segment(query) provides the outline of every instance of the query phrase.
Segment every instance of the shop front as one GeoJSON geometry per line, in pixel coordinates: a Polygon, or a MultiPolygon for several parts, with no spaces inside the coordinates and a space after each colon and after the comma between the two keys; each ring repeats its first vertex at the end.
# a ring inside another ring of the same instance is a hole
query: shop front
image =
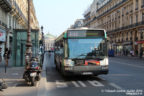
{"type": "Polygon", "coordinates": [[[113,48],[111,49],[114,49],[115,55],[120,56],[122,55],[122,52],[123,48],[122,43],[114,43],[112,44],[113,48]]]}
{"type": "Polygon", "coordinates": [[[123,55],[127,56],[130,55],[130,51],[134,51],[132,46],[132,42],[130,41],[128,42],[124,42],[123,45],[123,55]]]}
{"type": "Polygon", "coordinates": [[[139,56],[141,54],[144,58],[144,40],[140,40],[142,41],[137,41],[137,43],[139,46],[139,56]]]}

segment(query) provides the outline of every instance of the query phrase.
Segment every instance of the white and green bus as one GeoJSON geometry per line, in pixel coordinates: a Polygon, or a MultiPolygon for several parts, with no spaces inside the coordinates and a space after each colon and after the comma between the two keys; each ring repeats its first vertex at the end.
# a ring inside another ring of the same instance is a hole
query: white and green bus
{"type": "Polygon", "coordinates": [[[108,64],[109,66],[108,57],[107,42],[107,38],[106,31],[101,29],[90,29],[86,28],[84,29],[69,29],[60,35],[55,41],[55,53],[54,58],[56,66],[56,70],[57,68],[64,76],[77,75],[93,75],[108,74],[108,64]]]}

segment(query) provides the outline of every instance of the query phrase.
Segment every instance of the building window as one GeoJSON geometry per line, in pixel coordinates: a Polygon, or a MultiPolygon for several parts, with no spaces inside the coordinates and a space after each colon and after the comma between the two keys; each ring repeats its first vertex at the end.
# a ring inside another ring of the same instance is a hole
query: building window
{"type": "Polygon", "coordinates": [[[136,0],[136,6],[135,10],[138,10],[138,0],[136,0]]]}
{"type": "Polygon", "coordinates": [[[144,21],[144,13],[142,13],[142,21],[144,21]]]}
{"type": "Polygon", "coordinates": [[[133,24],[133,16],[131,14],[130,19],[130,24],[133,24]]]}
{"type": "Polygon", "coordinates": [[[130,40],[132,40],[132,30],[130,33],[130,40]]]}
{"type": "Polygon", "coordinates": [[[136,23],[138,23],[138,14],[136,14],[136,23]]]}
{"type": "Polygon", "coordinates": [[[144,0],[142,0],[142,6],[140,7],[144,8],[144,0]]]}
{"type": "Polygon", "coordinates": [[[143,39],[143,32],[141,32],[141,39],[143,39]]]}

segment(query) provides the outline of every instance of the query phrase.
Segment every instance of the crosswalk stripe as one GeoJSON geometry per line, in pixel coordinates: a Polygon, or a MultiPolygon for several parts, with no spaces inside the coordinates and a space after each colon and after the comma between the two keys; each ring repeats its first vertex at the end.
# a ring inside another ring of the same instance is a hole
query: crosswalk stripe
{"type": "Polygon", "coordinates": [[[103,84],[95,80],[93,81],[88,81],[92,86],[96,87],[105,86],[103,84]]]}
{"type": "Polygon", "coordinates": [[[80,87],[77,83],[76,81],[72,81],[73,85],[76,87],[80,87]]]}
{"type": "Polygon", "coordinates": [[[82,87],[86,87],[86,86],[82,81],[78,81],[78,82],[82,87]]]}
{"type": "Polygon", "coordinates": [[[68,87],[67,83],[61,82],[58,80],[56,80],[56,84],[57,88],[63,88],[68,87]]]}
{"type": "Polygon", "coordinates": [[[121,90],[123,89],[119,86],[113,83],[110,83],[110,85],[117,89],[121,90]]]}

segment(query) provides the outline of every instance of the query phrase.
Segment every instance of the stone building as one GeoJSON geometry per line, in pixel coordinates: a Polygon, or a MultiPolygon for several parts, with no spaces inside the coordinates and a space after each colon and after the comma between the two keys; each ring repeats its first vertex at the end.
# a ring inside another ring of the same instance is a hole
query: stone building
{"type": "Polygon", "coordinates": [[[45,51],[53,50],[54,48],[54,42],[56,38],[56,37],[48,33],[48,34],[45,35],[45,51]]]}
{"type": "MultiPolygon", "coordinates": [[[[110,48],[114,49],[117,55],[127,55],[131,52],[129,51],[134,51],[134,55],[139,57],[140,51],[143,48],[144,51],[144,0],[104,0],[103,4],[101,3],[96,3],[95,5],[95,9],[96,13],[92,17],[90,14],[92,14],[91,10],[89,14],[89,21],[87,22],[85,22],[85,26],[89,25],[89,27],[96,28],[102,28],[107,30],[107,34],[110,39],[110,48]]],[[[96,2],[100,1],[102,0],[93,0],[96,2]]],[[[93,5],[92,3],[91,7],[93,5]]],[[[88,18],[84,18],[86,19],[88,18]]]]}
{"type": "Polygon", "coordinates": [[[83,27],[83,19],[77,19],[74,23],[74,24],[70,26],[71,29],[75,29],[78,28],[83,27]]]}
{"type": "MultiPolygon", "coordinates": [[[[27,29],[28,16],[27,15],[28,8],[28,4],[27,0],[0,0],[0,46],[2,49],[2,54],[4,53],[4,49],[6,48],[11,49],[14,29],[27,29]]],[[[31,28],[34,29],[39,29],[39,24],[36,17],[35,13],[35,9],[33,4],[33,0],[31,0],[31,28]]]]}

